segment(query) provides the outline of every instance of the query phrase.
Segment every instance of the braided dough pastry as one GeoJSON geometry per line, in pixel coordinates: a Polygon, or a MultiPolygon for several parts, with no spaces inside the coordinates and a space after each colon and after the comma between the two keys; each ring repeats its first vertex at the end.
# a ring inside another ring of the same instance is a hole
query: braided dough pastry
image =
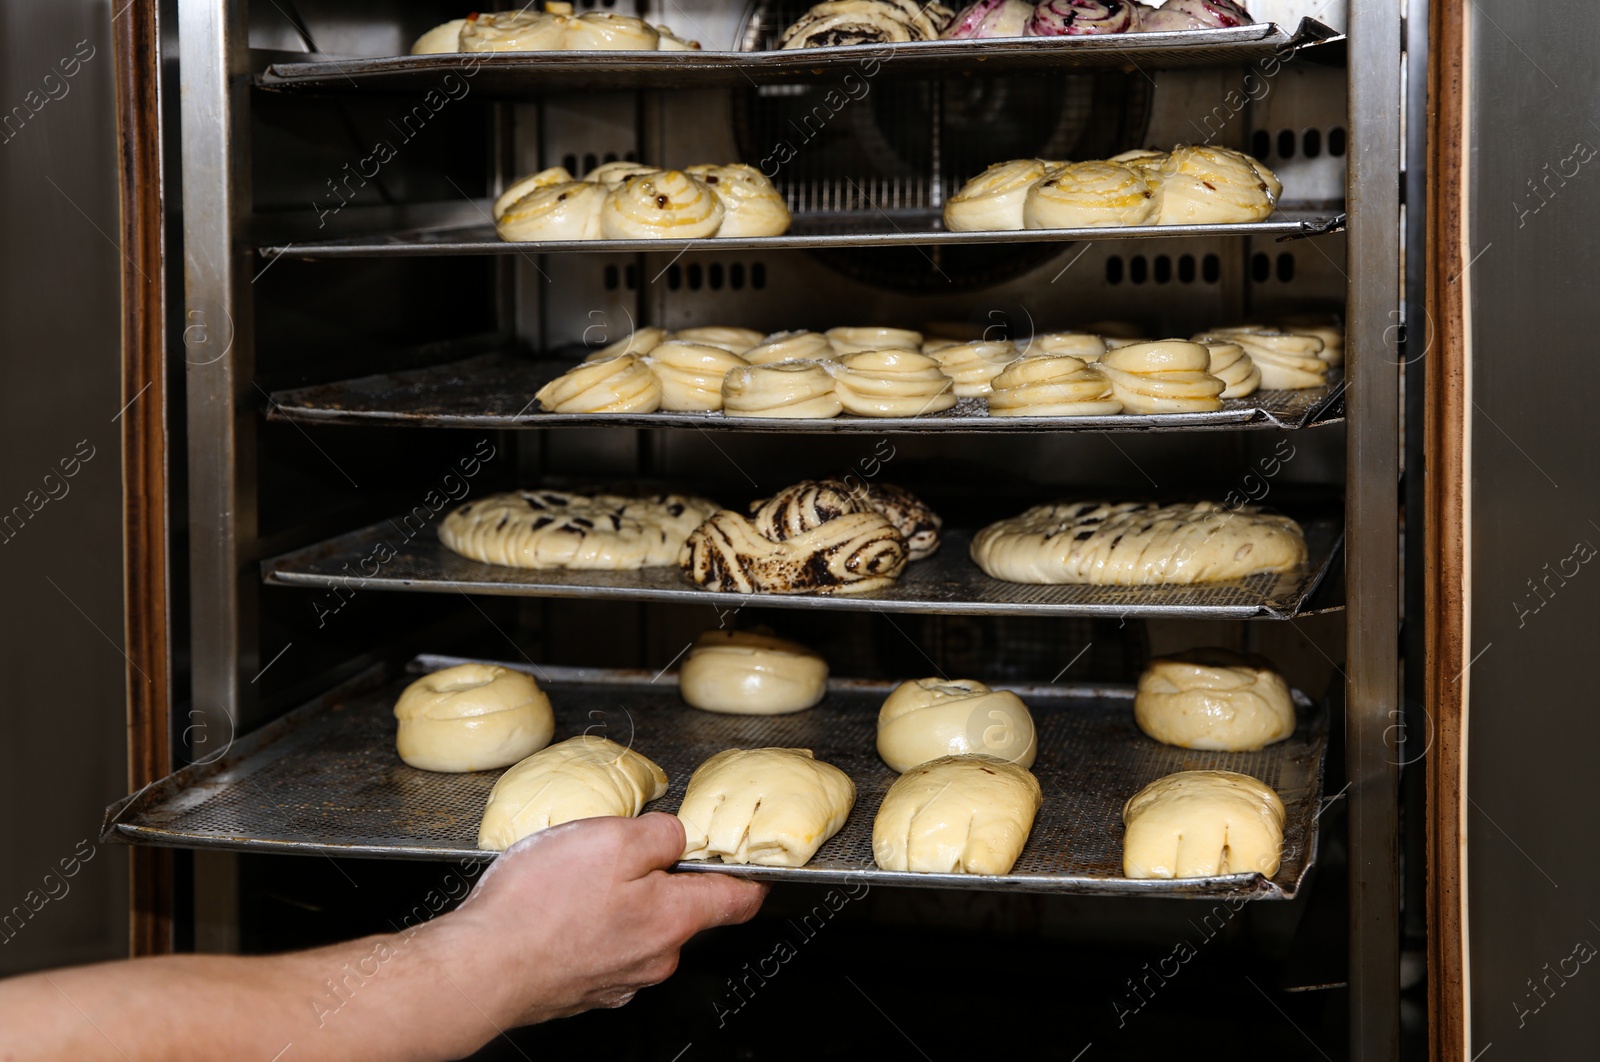
{"type": "Polygon", "coordinates": [[[790,360],[822,360],[834,357],[833,346],[827,337],[820,333],[801,330],[774,333],[765,337],[759,344],[744,352],[742,356],[750,365],[767,365],[790,360]]]}
{"type": "Polygon", "coordinates": [[[829,667],[823,657],[799,643],[756,632],[715,629],[698,635],[679,672],[680,694],[694,708],[727,714],[770,715],[799,711],[815,706],[825,694],[829,667]]]}
{"type": "Polygon", "coordinates": [[[1234,772],[1196,770],[1170,774],[1144,787],[1124,805],[1124,875],[1136,879],[1170,879],[1256,872],[1270,878],[1280,867],[1285,809],[1276,792],[1255,778],[1234,772]]]}
{"type": "Polygon", "coordinates": [[[836,416],[843,410],[842,402],[835,392],[833,377],[821,363],[814,361],[784,361],[738,368],[727,372],[722,384],[723,407],[726,413],[740,416],[791,419],[824,419],[836,416]]]}
{"type": "Polygon", "coordinates": [[[546,412],[565,413],[637,413],[652,412],[660,408],[662,396],[660,385],[648,366],[637,355],[626,354],[601,361],[587,361],[546,384],[536,392],[535,397],[546,412]]]}
{"type": "Polygon", "coordinates": [[[1223,381],[1209,374],[1210,352],[1204,344],[1179,340],[1167,340],[1123,345],[1108,351],[1100,360],[1097,367],[1110,381],[1114,397],[1131,413],[1211,412],[1222,409],[1220,396],[1227,386],[1223,381]]]}
{"type": "Polygon", "coordinates": [[[1251,358],[1261,375],[1261,387],[1268,389],[1306,389],[1325,385],[1329,363],[1321,359],[1322,341],[1314,336],[1279,331],[1271,329],[1242,327],[1219,329],[1195,337],[1198,342],[1227,342],[1239,345],[1251,358]]]}
{"type": "Polygon", "coordinates": [[[1021,159],[991,165],[980,174],[966,182],[955,195],[946,202],[943,215],[946,229],[953,231],[991,231],[1018,230],[1024,228],[1024,205],[1034,184],[1046,176],[1046,163],[1037,159],[1021,159]]]}
{"type": "Polygon", "coordinates": [[[1039,506],[980,530],[971,543],[971,557],[990,577],[1018,583],[1114,585],[1182,585],[1238,579],[1255,573],[1291,571],[1305,564],[1307,554],[1302,532],[1293,520],[1248,506],[1230,509],[1208,502],[1171,504],[1087,502],[1039,506]]]}
{"type": "Polygon", "coordinates": [[[547,746],[553,733],[555,723],[549,700],[529,675],[502,667],[479,664],[464,664],[436,671],[413,682],[402,692],[393,710],[398,722],[396,745],[401,759],[411,766],[428,771],[456,773],[507,767],[547,746]]]}
{"type": "Polygon", "coordinates": [[[660,409],[672,411],[697,411],[721,409],[723,405],[722,388],[723,379],[729,371],[746,365],[741,357],[719,347],[673,339],[655,346],[643,361],[656,378],[661,390],[660,409]]]}
{"type": "Polygon", "coordinates": [[[1169,745],[1185,748],[1236,752],[1256,750],[1289,737],[1295,729],[1295,713],[1289,686],[1263,658],[1218,649],[1203,649],[1152,660],[1140,677],[1134,705],[1135,721],[1148,736],[1169,745]]]}
{"type": "Polygon", "coordinates": [[[478,841],[479,849],[505,850],[522,838],[549,827],[590,817],[636,817],[647,803],[667,793],[668,777],[660,766],[639,753],[596,735],[580,735],[549,747],[521,761],[501,776],[491,791],[480,826],[478,841]]]}
{"type": "Polygon", "coordinates": [[[1248,156],[1226,148],[1207,146],[1176,147],[1159,165],[1159,224],[1217,224],[1261,221],[1271,216],[1282,186],[1271,172],[1248,156]]]}
{"type": "Polygon", "coordinates": [[[669,494],[641,498],[601,494],[588,496],[553,490],[525,490],[497,494],[464,504],[450,513],[440,525],[439,536],[445,546],[458,554],[480,562],[527,569],[625,570],[672,565],[689,533],[717,509],[714,503],[697,497],[669,494]]]}
{"type": "Polygon", "coordinates": [[[699,238],[716,234],[726,213],[723,204],[705,183],[680,171],[665,170],[630,177],[607,196],[600,217],[601,234],[607,239],[699,238]]]}
{"type": "Polygon", "coordinates": [[[1006,875],[1021,854],[1043,796],[1038,781],[1027,769],[986,755],[945,756],[915,767],[903,774],[887,791],[873,825],[873,854],[880,868],[893,871],[1006,875]]]}
{"type": "Polygon", "coordinates": [[[978,341],[944,347],[931,353],[946,376],[952,378],[954,395],[964,397],[985,396],[992,390],[992,380],[1020,356],[1016,347],[1011,341],[994,342],[978,341]]]}
{"type": "Polygon", "coordinates": [[[810,749],[767,748],[750,750],[728,749],[713,756],[695,769],[678,813],[687,834],[683,860],[721,859],[722,863],[788,867],[804,867],[821,845],[842,827],[855,801],[855,787],[849,776],[834,766],[815,759],[810,749]]]}
{"type": "Polygon", "coordinates": [[[863,416],[884,417],[911,416],[942,411],[956,405],[952,382],[934,359],[911,351],[891,349],[850,354],[830,364],[836,394],[845,412],[863,416]]]}
{"type": "Polygon", "coordinates": [[[1043,229],[1142,225],[1151,223],[1160,208],[1157,193],[1146,174],[1135,168],[1109,161],[1092,161],[1068,164],[1054,168],[1027,191],[1022,218],[1024,228],[1043,229]]]}
{"type": "Polygon", "coordinates": [[[864,351],[896,348],[916,352],[920,351],[923,339],[922,333],[903,329],[879,327],[834,327],[825,333],[836,355],[840,356],[864,351]]]}
{"type": "Polygon", "coordinates": [[[779,541],[801,534],[845,514],[855,512],[875,512],[885,517],[905,539],[911,560],[922,560],[939,549],[942,519],[926,504],[909,491],[891,484],[870,482],[852,485],[845,480],[831,478],[797,483],[765,500],[751,503],[752,519],[759,533],[768,538],[779,541]]]}
{"type": "Polygon", "coordinates": [[[1078,358],[1062,354],[1041,354],[1021,358],[1013,362],[992,381],[992,392],[986,397],[990,416],[1090,416],[1113,415],[1122,411],[1122,403],[1112,395],[1112,385],[1103,373],[1078,358]]]}
{"type": "Polygon", "coordinates": [[[788,230],[792,219],[784,199],[761,171],[746,164],[713,165],[703,164],[689,167],[686,172],[707,184],[725,208],[725,215],[717,235],[727,237],[755,237],[780,235],[788,230]]]}
{"type": "Polygon", "coordinates": [[[1224,399],[1245,397],[1255,392],[1260,386],[1262,374],[1253,361],[1239,344],[1231,342],[1206,342],[1210,355],[1207,373],[1223,381],[1226,386],[1219,396],[1224,399]]]}
{"type": "Polygon", "coordinates": [[[1028,709],[1017,695],[1008,691],[995,691],[977,680],[924,679],[901,682],[881,705],[877,727],[877,751],[889,768],[902,773],[920,764],[946,756],[980,753],[1026,768],[1033,766],[1037,750],[1035,727],[1028,709]]]}
{"type": "Polygon", "coordinates": [[[600,238],[602,211],[607,202],[607,193],[599,186],[589,182],[568,181],[537,187],[509,205],[495,220],[496,232],[500,239],[512,242],[590,240],[600,238]]]}

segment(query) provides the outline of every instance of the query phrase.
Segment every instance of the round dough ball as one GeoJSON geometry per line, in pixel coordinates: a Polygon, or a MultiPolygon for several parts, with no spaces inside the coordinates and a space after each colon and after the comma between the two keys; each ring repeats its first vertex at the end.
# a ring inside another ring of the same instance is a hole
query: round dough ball
{"type": "Polygon", "coordinates": [[[1285,809],[1276,792],[1255,778],[1234,772],[1197,770],[1169,774],[1142,788],[1124,805],[1124,875],[1137,879],[1171,879],[1256,872],[1270,878],[1280,867],[1285,809]]]}
{"type": "Polygon", "coordinates": [[[903,682],[890,693],[880,709],[877,733],[877,749],[881,758],[895,771],[903,773],[918,765],[950,755],[982,754],[1027,768],[1033,765],[1038,748],[1034,723],[1026,706],[1014,692],[993,690],[977,680],[950,680],[927,678],[903,682]]]}
{"type": "Polygon", "coordinates": [[[393,710],[399,722],[396,744],[401,759],[411,766],[428,771],[456,773],[502,768],[545,748],[554,733],[554,719],[549,700],[529,675],[494,665],[462,664],[432,673],[412,683],[402,693],[393,710]]]}
{"type": "Polygon", "coordinates": [[[682,698],[693,707],[718,713],[752,715],[773,715],[800,711],[816,705],[825,694],[829,666],[820,655],[798,643],[758,632],[718,630],[704,632],[696,639],[680,670],[679,682],[682,698]]]}
{"type": "Polygon", "coordinates": [[[1289,737],[1295,729],[1295,709],[1287,682],[1260,657],[1235,653],[1222,649],[1199,649],[1169,657],[1153,659],[1140,677],[1134,707],[1136,723],[1147,735],[1166,744],[1184,748],[1229,751],[1254,751],[1289,737]]]}

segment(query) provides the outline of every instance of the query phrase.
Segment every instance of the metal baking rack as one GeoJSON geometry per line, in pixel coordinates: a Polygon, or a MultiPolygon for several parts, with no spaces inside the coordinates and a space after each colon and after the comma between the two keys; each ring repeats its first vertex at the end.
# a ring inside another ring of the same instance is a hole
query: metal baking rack
{"type": "Polygon", "coordinates": [[[1258,574],[1238,580],[1189,586],[1101,586],[1017,584],[990,578],[968,558],[970,532],[946,530],[941,548],[931,558],[911,563],[892,587],[866,594],[741,594],[710,591],[693,584],[674,566],[624,571],[527,570],[483,563],[459,556],[440,543],[432,526],[417,528],[396,518],[262,562],[263,581],[270,585],[357,590],[371,589],[601,600],[660,601],[724,609],[733,606],[969,615],[1086,616],[1117,618],[1288,619],[1300,614],[1343,543],[1343,521],[1335,512],[1300,519],[1308,549],[1308,564],[1294,572],[1258,574]]]}
{"type": "MultiPolygon", "coordinates": [[[[875,719],[892,683],[834,679],[819,706],[793,715],[760,717],[720,715],[687,708],[678,697],[675,675],[542,666],[524,662],[500,664],[535,676],[555,707],[558,740],[584,733],[601,735],[647,755],[668,771],[671,789],[648,810],[676,811],[694,767],[727,747],[804,747],[850,774],[858,792],[848,823],[802,868],[737,867],[714,863],[680,863],[678,868],[801,883],[847,882],[976,890],[1179,897],[1292,898],[1315,860],[1328,715],[1296,692],[1299,723],[1291,738],[1257,752],[1232,753],[1186,750],[1158,743],[1139,732],[1132,719],[1133,688],[1074,685],[1010,686],[1028,703],[1038,729],[1038,758],[1033,767],[1045,799],[1013,872],[999,877],[882,871],[872,861],[871,824],[895,773],[875,755],[875,719]],[[1173,771],[1216,768],[1249,774],[1275,789],[1287,808],[1282,864],[1271,880],[1254,873],[1174,880],[1132,880],[1121,876],[1122,804],[1142,786],[1173,771]]],[[[292,854],[450,860],[493,857],[476,848],[477,826],[498,771],[443,775],[408,767],[395,754],[392,705],[410,676],[389,681],[376,669],[237,741],[215,762],[187,767],[108,809],[102,838],[159,845],[292,854]]],[[[420,656],[411,665],[418,674],[463,662],[459,657],[420,656]]]]}
{"type": "Polygon", "coordinates": [[[1027,433],[1073,431],[1149,431],[1254,428],[1297,429],[1338,420],[1343,386],[1342,372],[1333,370],[1325,387],[1294,391],[1260,391],[1246,398],[1225,400],[1220,412],[1074,417],[990,417],[983,398],[959,399],[956,406],[943,412],[912,417],[868,417],[845,414],[829,419],[793,420],[728,415],[722,412],[660,412],[633,414],[561,414],[541,412],[532,397],[541,386],[579,364],[569,360],[531,360],[503,354],[491,354],[427,368],[381,374],[273,393],[268,402],[268,419],[322,425],[470,428],[628,427],[836,434],[895,432],[922,433],[1027,433]]]}
{"type": "Polygon", "coordinates": [[[326,94],[423,93],[438,88],[447,74],[468,80],[474,94],[487,98],[523,98],[549,90],[609,90],[647,88],[721,88],[831,81],[844,77],[954,77],[1046,71],[1234,65],[1289,60],[1298,50],[1340,39],[1340,34],[1313,19],[1304,19],[1292,35],[1273,23],[1218,29],[1044,38],[1001,38],[763,51],[609,52],[567,51],[536,53],[461,53],[373,58],[325,57],[317,60],[271,62],[254,80],[266,91],[326,94]]]}

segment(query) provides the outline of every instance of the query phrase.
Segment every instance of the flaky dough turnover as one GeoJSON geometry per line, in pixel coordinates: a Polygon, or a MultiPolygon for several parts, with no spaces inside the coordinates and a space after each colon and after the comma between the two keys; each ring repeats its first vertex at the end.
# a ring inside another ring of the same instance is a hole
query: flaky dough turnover
{"type": "Polygon", "coordinates": [[[1152,659],[1140,677],[1134,707],[1136,723],[1147,735],[1166,744],[1193,749],[1249,752],[1289,737],[1295,729],[1295,709],[1287,682],[1262,658],[1221,649],[1199,649],[1172,656],[1152,659]]]}
{"type": "Polygon", "coordinates": [[[727,714],[776,715],[807,709],[818,703],[827,691],[828,665],[820,655],[799,643],[758,632],[717,629],[697,636],[679,671],[681,697],[694,708],[727,714]]]}
{"type": "Polygon", "coordinates": [[[524,490],[491,495],[462,505],[448,515],[439,528],[440,539],[450,550],[474,560],[518,568],[620,570],[670,565],[676,561],[680,547],[693,529],[716,509],[715,503],[696,497],[672,494],[641,497],[578,494],[551,490],[524,490]]]}
{"type": "Polygon", "coordinates": [[[502,775],[491,791],[480,826],[478,847],[489,850],[504,850],[522,838],[549,827],[590,817],[636,817],[648,802],[665,794],[669,777],[657,764],[635,751],[598,736],[586,734],[555,744],[521,761],[502,775]]]}
{"type": "Polygon", "coordinates": [[[1139,790],[1124,806],[1124,874],[1130,878],[1168,879],[1258,872],[1270,878],[1280,866],[1285,808],[1275,791],[1251,776],[1227,771],[1186,771],[1165,776],[1139,790]]]}
{"type": "Polygon", "coordinates": [[[495,769],[513,764],[547,746],[554,731],[554,718],[548,698],[529,675],[499,666],[467,663],[435,671],[413,682],[402,692],[393,710],[398,723],[396,746],[401,759],[411,766],[430,771],[453,773],[495,769]]]}
{"type": "Polygon", "coordinates": [[[855,785],[844,771],[815,759],[810,749],[768,748],[747,750],[729,749],[708,758],[693,774],[678,813],[686,832],[685,860],[720,859],[723,863],[789,867],[805,866],[822,844],[842,827],[855,801],[855,785]]]}
{"type": "Polygon", "coordinates": [[[1006,874],[1012,869],[1025,844],[1042,799],[1039,783],[1028,770],[987,755],[948,756],[911,768],[889,788],[873,824],[874,859],[883,870],[927,873],[1006,874]]]}
{"type": "Polygon", "coordinates": [[[886,698],[880,710],[877,727],[877,751],[886,764],[899,773],[921,764],[942,757],[975,753],[988,755],[1025,768],[1032,767],[1038,749],[1033,719],[1023,701],[1013,692],[993,690],[978,680],[927,678],[902,682],[886,698]]]}

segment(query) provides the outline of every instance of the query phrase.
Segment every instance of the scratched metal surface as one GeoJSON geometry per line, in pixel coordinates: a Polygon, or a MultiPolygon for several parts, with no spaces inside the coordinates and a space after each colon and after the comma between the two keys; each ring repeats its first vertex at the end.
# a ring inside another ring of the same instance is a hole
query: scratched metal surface
{"type": "MultiPolygon", "coordinates": [[[[1001,877],[890,872],[874,867],[870,828],[884,794],[896,776],[875,753],[875,719],[891,683],[834,679],[818,707],[783,717],[742,717],[700,712],[682,705],[673,673],[593,670],[498,662],[537,676],[557,714],[556,741],[588,731],[601,734],[655,759],[670,775],[670,791],[648,809],[675,812],[693,769],[711,755],[729,747],[806,747],[853,777],[857,802],[846,824],[803,869],[763,868],[684,862],[679,869],[725,872],[769,880],[821,883],[864,880],[872,884],[988,890],[1172,897],[1292,898],[1314,860],[1327,735],[1326,713],[1296,692],[1299,725],[1290,739],[1254,753],[1201,752],[1165,746],[1143,735],[1133,723],[1131,686],[1013,686],[1034,714],[1039,740],[1035,772],[1045,796],[1028,841],[1012,873],[1001,877]],[[1232,770],[1254,776],[1278,791],[1287,812],[1282,864],[1273,879],[1247,874],[1167,881],[1125,879],[1121,872],[1121,806],[1138,788],[1168,773],[1192,769],[1232,770]]],[[[401,763],[394,750],[393,702],[412,674],[387,683],[374,672],[239,740],[217,763],[185,769],[108,810],[103,837],[136,843],[263,852],[421,859],[492,858],[476,848],[477,822],[499,771],[452,775],[420,771],[401,763]]],[[[422,656],[410,666],[418,674],[462,662],[460,657],[422,656]]]]}

